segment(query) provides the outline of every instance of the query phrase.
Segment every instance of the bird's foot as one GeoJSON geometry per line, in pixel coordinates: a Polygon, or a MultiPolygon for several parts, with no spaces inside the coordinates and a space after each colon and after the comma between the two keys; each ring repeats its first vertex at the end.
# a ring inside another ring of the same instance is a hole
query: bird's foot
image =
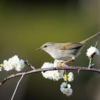
{"type": "Polygon", "coordinates": [[[63,62],[58,62],[57,65],[59,67],[64,67],[66,64],[63,62]]]}
{"type": "Polygon", "coordinates": [[[59,60],[55,60],[54,65],[56,67],[63,67],[67,65],[65,64],[64,61],[59,60]]]}

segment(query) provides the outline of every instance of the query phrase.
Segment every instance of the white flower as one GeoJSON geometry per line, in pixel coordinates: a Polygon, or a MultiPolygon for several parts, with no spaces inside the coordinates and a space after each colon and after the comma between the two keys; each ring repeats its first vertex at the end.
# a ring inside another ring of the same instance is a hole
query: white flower
{"type": "Polygon", "coordinates": [[[69,82],[72,82],[74,79],[74,74],[71,72],[69,72],[69,74],[67,76],[69,82]]]}
{"type": "Polygon", "coordinates": [[[13,66],[8,62],[10,61],[4,60],[2,66],[4,69],[4,70],[9,71],[13,69],[13,66]]]}
{"type": "Polygon", "coordinates": [[[63,78],[63,76],[64,70],[55,70],[57,71],[52,71],[52,78],[53,80],[58,81],[58,80],[63,78]]]}
{"type": "Polygon", "coordinates": [[[68,84],[65,82],[63,82],[60,86],[60,88],[61,92],[67,96],[71,96],[73,92],[73,91],[70,84],[68,84]]]}
{"type": "Polygon", "coordinates": [[[19,64],[18,62],[17,66],[15,66],[15,70],[17,71],[21,71],[25,66],[24,60],[20,59],[22,60],[19,60],[19,64]]]}
{"type": "Polygon", "coordinates": [[[4,69],[4,70],[9,71],[13,69],[15,69],[17,71],[21,71],[24,67],[25,65],[24,60],[20,59],[19,59],[17,55],[16,55],[11,58],[7,60],[4,60],[2,66],[4,69]]]}
{"type": "MultiPolygon", "coordinates": [[[[51,73],[50,75],[51,71],[47,71],[45,72],[41,72],[43,76],[44,77],[50,79],[51,79],[51,73]]],[[[53,67],[53,64],[51,63],[45,62],[42,67],[43,68],[53,67]]]]}
{"type": "MultiPolygon", "coordinates": [[[[49,79],[57,81],[62,78],[63,78],[64,70],[56,70],[54,71],[50,71],[42,72],[43,77],[49,79]]],[[[55,67],[54,66],[54,64],[53,63],[45,62],[42,67],[43,68],[55,67]]]]}
{"type": "Polygon", "coordinates": [[[99,50],[95,47],[92,46],[88,49],[87,50],[86,55],[91,58],[93,55],[94,54],[99,55],[99,50]]]}

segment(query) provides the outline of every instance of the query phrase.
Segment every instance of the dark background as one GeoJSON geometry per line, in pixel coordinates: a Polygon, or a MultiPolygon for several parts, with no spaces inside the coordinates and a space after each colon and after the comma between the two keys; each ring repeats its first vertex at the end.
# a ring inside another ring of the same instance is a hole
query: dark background
{"type": "MultiPolygon", "coordinates": [[[[27,60],[31,63],[37,68],[41,67],[44,62],[53,62],[53,60],[49,55],[42,51],[36,51],[36,47],[37,48],[43,44],[43,43],[51,41],[56,42],[68,42],[75,41],[77,42],[82,40],[100,31],[100,4],[99,0],[32,0],[1,0],[0,3],[0,60],[1,64],[4,60],[9,58],[16,54],[17,55],[21,58],[27,60]]],[[[100,75],[96,73],[88,72],[82,72],[78,75],[77,71],[73,71],[75,75],[75,80],[71,83],[73,90],[73,94],[71,97],[67,97],[60,92],[60,84],[64,81],[62,80],[58,81],[60,82],[55,82],[50,80],[44,79],[41,74],[42,73],[38,73],[26,76],[23,80],[19,87],[15,97],[14,100],[49,100],[100,100],[100,75]]],[[[19,78],[14,78],[16,79],[12,79],[4,84],[0,89],[0,100],[10,100],[10,98],[13,92],[17,82],[19,78]]],[[[75,62],[70,64],[70,65],[79,66],[88,66],[88,60],[85,53],[86,53],[87,48],[91,46],[91,45],[95,45],[95,42],[100,39],[98,36],[97,38],[92,40],[88,42],[81,55],[77,58],[75,62]]],[[[1,81],[6,77],[11,74],[16,73],[15,71],[5,72],[7,71],[4,71],[0,72],[0,79],[1,81]]],[[[100,61],[100,56],[96,56],[93,60],[94,64],[95,62],[95,67],[99,67],[100,61]]],[[[24,71],[29,70],[28,65],[24,70],[24,71]]],[[[100,49],[99,47],[100,45],[97,47],[100,49]]]]}

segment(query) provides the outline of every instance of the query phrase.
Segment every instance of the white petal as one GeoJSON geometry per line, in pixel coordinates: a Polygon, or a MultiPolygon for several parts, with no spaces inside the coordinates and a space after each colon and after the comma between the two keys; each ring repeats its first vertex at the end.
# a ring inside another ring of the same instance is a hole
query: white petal
{"type": "Polygon", "coordinates": [[[41,68],[44,68],[53,67],[53,64],[48,62],[45,62],[41,68]]]}
{"type": "Polygon", "coordinates": [[[99,51],[96,47],[92,47],[92,46],[88,49],[87,50],[86,54],[89,58],[90,57],[95,53],[98,55],[99,55],[99,51]]]}
{"type": "Polygon", "coordinates": [[[64,82],[59,86],[62,88],[66,87],[68,85],[66,84],[68,83],[64,82]]]}
{"type": "Polygon", "coordinates": [[[71,96],[73,92],[73,91],[70,84],[68,84],[65,82],[63,82],[60,86],[60,88],[61,92],[67,96],[71,96]]]}
{"type": "Polygon", "coordinates": [[[68,81],[71,82],[74,80],[74,75],[71,71],[68,75],[68,81]]]}
{"type": "Polygon", "coordinates": [[[73,92],[74,91],[70,88],[67,88],[66,95],[67,96],[71,96],[73,92]]]}
{"type": "MultiPolygon", "coordinates": [[[[49,79],[56,81],[57,81],[62,78],[63,78],[63,75],[64,71],[63,70],[59,71],[57,70],[53,70],[55,71],[50,71],[42,72],[43,77],[49,79]]],[[[43,68],[55,67],[54,66],[54,64],[53,63],[45,62],[42,67],[43,68]]]]}

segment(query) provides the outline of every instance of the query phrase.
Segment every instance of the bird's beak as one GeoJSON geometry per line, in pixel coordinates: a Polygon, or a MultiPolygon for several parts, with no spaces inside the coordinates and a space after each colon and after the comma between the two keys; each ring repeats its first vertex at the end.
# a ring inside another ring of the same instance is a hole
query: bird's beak
{"type": "Polygon", "coordinates": [[[41,46],[40,48],[35,49],[37,50],[42,50],[41,46]]]}

